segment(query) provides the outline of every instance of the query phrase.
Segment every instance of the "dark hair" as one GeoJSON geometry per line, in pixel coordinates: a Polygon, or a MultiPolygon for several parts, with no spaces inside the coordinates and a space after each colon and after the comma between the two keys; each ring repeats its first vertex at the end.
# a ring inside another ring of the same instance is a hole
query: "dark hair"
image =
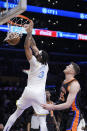
{"type": "Polygon", "coordinates": [[[42,50],[42,52],[40,54],[41,58],[42,56],[40,63],[41,61],[41,63],[46,65],[48,62],[48,53],[46,51],[42,50]]]}
{"type": "Polygon", "coordinates": [[[79,74],[80,73],[80,69],[79,65],[73,62],[70,63],[72,64],[75,71],[75,75],[79,74]]]}

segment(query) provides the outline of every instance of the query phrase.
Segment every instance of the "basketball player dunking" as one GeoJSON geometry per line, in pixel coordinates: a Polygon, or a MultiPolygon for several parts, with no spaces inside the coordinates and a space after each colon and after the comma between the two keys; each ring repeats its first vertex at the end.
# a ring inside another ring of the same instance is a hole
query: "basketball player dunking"
{"type": "MultiPolygon", "coordinates": [[[[77,128],[79,123],[80,115],[79,102],[80,87],[79,83],[75,78],[74,76],[78,74],[80,70],[79,66],[75,63],[73,62],[69,65],[68,65],[64,71],[65,75],[65,79],[62,85],[60,93],[60,97],[59,99],[60,103],[58,105],[48,104],[42,104],[42,106],[44,109],[51,110],[63,110],[63,111],[65,110],[66,118],[66,129],[63,131],[67,130],[65,131],[77,131],[77,128]],[[66,110],[64,109],[68,109],[66,110]]],[[[65,123],[62,122],[64,126],[65,123]]]]}
{"type": "Polygon", "coordinates": [[[26,25],[24,26],[27,32],[27,36],[26,37],[24,46],[25,50],[26,57],[30,64],[30,69],[28,75],[28,81],[27,86],[26,86],[22,95],[18,101],[17,100],[17,104],[16,102],[17,107],[16,111],[11,115],[7,122],[3,131],[9,131],[12,126],[18,117],[22,114],[25,109],[31,106],[33,106],[34,109],[36,114],[39,116],[40,128],[41,131],[47,131],[46,122],[46,115],[49,112],[41,107],[41,103],[47,104],[46,103],[45,85],[47,76],[48,68],[48,54],[44,51],[39,51],[35,44],[35,42],[32,36],[33,22],[31,21],[29,25],[26,25]],[[32,55],[32,51],[31,48],[33,49],[36,55],[37,56],[32,55]]]}

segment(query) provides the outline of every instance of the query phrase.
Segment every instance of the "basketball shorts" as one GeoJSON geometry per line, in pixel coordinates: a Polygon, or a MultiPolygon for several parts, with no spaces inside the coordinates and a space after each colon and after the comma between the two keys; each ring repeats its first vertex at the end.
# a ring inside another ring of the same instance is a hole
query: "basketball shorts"
{"type": "Polygon", "coordinates": [[[78,110],[74,111],[73,112],[69,114],[66,126],[66,131],[77,131],[78,126],[80,119],[80,111],[78,110]]]}
{"type": "Polygon", "coordinates": [[[41,115],[45,115],[49,113],[49,112],[41,107],[41,104],[46,104],[46,96],[45,91],[40,89],[40,88],[36,86],[36,90],[35,88],[27,87],[26,86],[22,95],[16,103],[17,107],[23,110],[24,110],[29,107],[32,106],[34,109],[36,114],[41,115]]]}

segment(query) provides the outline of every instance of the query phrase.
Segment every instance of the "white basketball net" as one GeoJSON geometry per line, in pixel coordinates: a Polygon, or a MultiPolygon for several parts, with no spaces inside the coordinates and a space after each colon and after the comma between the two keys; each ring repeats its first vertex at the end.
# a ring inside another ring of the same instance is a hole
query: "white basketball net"
{"type": "Polygon", "coordinates": [[[11,39],[12,39],[13,36],[13,39],[19,37],[21,38],[23,35],[23,33],[25,30],[23,26],[25,24],[29,24],[29,21],[26,19],[21,18],[17,17],[15,17],[11,19],[11,22],[13,22],[17,24],[16,26],[15,24],[13,25],[12,23],[8,24],[8,29],[7,38],[9,38],[11,36],[10,40],[11,39]],[[12,34],[13,35],[11,35],[11,34],[12,34]]]}

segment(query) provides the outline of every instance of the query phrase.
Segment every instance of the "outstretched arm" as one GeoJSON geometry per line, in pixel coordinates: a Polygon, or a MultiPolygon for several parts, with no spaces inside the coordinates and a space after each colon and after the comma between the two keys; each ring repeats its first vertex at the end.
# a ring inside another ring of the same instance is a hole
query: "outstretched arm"
{"type": "Polygon", "coordinates": [[[29,25],[24,25],[24,27],[27,32],[27,34],[24,45],[25,51],[26,56],[29,61],[32,57],[32,50],[30,49],[32,36],[33,22],[32,20],[29,25]]]}
{"type": "Polygon", "coordinates": [[[70,107],[75,99],[75,98],[77,94],[80,89],[80,84],[79,86],[78,82],[73,82],[73,84],[71,86],[67,100],[65,103],[57,105],[49,104],[42,104],[42,106],[44,109],[51,110],[63,110],[69,108],[70,108],[70,107]]]}
{"type": "Polygon", "coordinates": [[[35,54],[38,55],[39,54],[39,50],[36,45],[36,43],[32,35],[31,42],[31,46],[35,54]]]}
{"type": "Polygon", "coordinates": [[[26,37],[24,45],[25,51],[26,56],[29,61],[32,57],[32,50],[30,49],[30,45],[31,41],[30,43],[31,39],[30,33],[28,33],[26,37]]]}
{"type": "Polygon", "coordinates": [[[35,54],[38,55],[39,54],[39,50],[36,45],[36,43],[32,35],[32,31],[34,23],[33,25],[33,21],[31,21],[29,25],[26,25],[24,26],[26,31],[27,31],[27,36],[26,37],[24,46],[27,59],[30,60],[32,57],[32,52],[30,48],[31,47],[35,54]]]}

